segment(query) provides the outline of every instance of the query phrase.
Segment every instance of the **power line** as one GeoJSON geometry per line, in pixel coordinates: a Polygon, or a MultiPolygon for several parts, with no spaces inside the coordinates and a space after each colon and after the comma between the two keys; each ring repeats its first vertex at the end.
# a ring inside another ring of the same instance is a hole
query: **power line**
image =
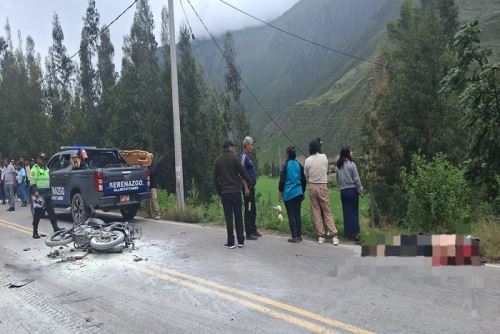
{"type": "MultiPolygon", "coordinates": [[[[231,133],[227,124],[224,117],[215,88],[210,79],[210,78],[206,77],[209,82],[210,90],[212,93],[214,97],[220,116],[224,126],[225,127],[228,138],[231,137],[231,133]]],[[[182,0],[179,0],[180,4],[186,20],[187,25],[188,25],[195,48],[201,60],[202,56],[200,51],[191,26],[183,4],[182,0]]]]}
{"type": "MultiPolygon", "coordinates": [[[[250,94],[257,104],[268,116],[273,123],[288,140],[297,148],[299,148],[299,146],[295,144],[293,140],[289,137],[279,125],[268,112],[250,88],[243,79],[239,73],[237,73],[238,77],[244,86],[250,94]]],[[[217,48],[224,58],[227,63],[228,61],[228,57],[222,49],[215,38],[197,12],[192,4],[190,0],[187,0],[188,3],[204,28],[207,32],[211,38],[217,48]]]]}
{"type": "Polygon", "coordinates": [[[249,13],[223,0],[218,0],[227,6],[232,8],[237,11],[258,21],[270,27],[288,35],[308,43],[327,50],[332,52],[356,59],[365,62],[377,65],[384,67],[390,68],[390,66],[386,64],[381,64],[381,63],[364,58],[350,54],[344,51],[338,50],[322,44],[308,39],[278,27],[249,13]]]}
{"type": "Polygon", "coordinates": [[[317,106],[313,105],[299,106],[288,106],[290,107],[282,106],[267,106],[264,108],[268,109],[291,110],[297,109],[298,110],[329,110],[340,109],[344,109],[347,107],[353,107],[351,108],[359,107],[363,107],[366,105],[364,104],[348,104],[350,105],[342,106],[317,106]]]}
{"type": "Polygon", "coordinates": [[[134,0],[131,4],[114,19],[106,26],[103,28],[101,30],[94,38],[88,41],[85,45],[80,47],[78,51],[68,58],[63,60],[63,64],[56,68],[42,79],[38,82],[41,84],[44,82],[58,71],[61,70],[66,63],[71,60],[80,53],[83,47],[86,47],[96,40],[99,36],[100,37],[103,32],[109,29],[109,27],[113,24],[122,16],[132,7],[136,4],[138,0],[134,0]]]}

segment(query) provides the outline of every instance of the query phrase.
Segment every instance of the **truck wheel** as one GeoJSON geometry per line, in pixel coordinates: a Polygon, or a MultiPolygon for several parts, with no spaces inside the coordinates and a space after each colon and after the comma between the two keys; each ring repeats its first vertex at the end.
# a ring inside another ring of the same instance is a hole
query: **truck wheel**
{"type": "Polygon", "coordinates": [[[128,205],[120,209],[122,216],[125,220],[129,220],[134,218],[136,215],[139,208],[139,206],[134,204],[130,205],[128,205]]]}
{"type": "Polygon", "coordinates": [[[71,206],[71,210],[72,218],[74,223],[83,223],[88,218],[90,214],[90,210],[86,206],[80,193],[75,193],[72,199],[71,206]]]}

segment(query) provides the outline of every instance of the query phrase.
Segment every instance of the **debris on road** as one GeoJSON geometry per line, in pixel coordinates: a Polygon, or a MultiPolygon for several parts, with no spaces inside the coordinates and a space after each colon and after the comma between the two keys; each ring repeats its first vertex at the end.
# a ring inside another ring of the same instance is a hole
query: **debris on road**
{"type": "Polygon", "coordinates": [[[29,248],[24,248],[23,251],[29,251],[31,249],[29,248]]]}
{"type": "Polygon", "coordinates": [[[87,256],[89,252],[88,251],[80,250],[70,250],[71,254],[72,255],[66,255],[58,250],[54,250],[56,251],[51,252],[46,256],[53,259],[57,259],[60,258],[60,261],[57,262],[70,262],[80,260],[87,256]]]}
{"type": "Polygon", "coordinates": [[[47,257],[52,258],[56,258],[56,257],[60,256],[60,254],[58,250],[54,250],[56,251],[50,252],[47,256],[47,257]]]}
{"type": "Polygon", "coordinates": [[[79,252],[74,252],[71,256],[67,256],[61,255],[61,260],[57,262],[71,262],[83,259],[85,257],[88,255],[88,251],[77,251],[79,252]]]}
{"type": "Polygon", "coordinates": [[[27,280],[25,281],[21,281],[13,283],[8,283],[10,284],[6,285],[8,288],[20,288],[28,284],[29,284],[35,280],[27,280]]]}

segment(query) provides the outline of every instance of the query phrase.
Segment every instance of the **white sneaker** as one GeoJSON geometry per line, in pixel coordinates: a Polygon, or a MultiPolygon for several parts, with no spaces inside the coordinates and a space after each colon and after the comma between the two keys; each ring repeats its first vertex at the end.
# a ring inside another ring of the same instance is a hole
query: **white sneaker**
{"type": "Polygon", "coordinates": [[[339,240],[337,236],[335,236],[332,238],[332,242],[334,246],[340,245],[339,244],[339,240]]]}
{"type": "Polygon", "coordinates": [[[323,237],[319,237],[318,239],[318,243],[321,244],[323,244],[325,242],[325,238],[323,237]]]}

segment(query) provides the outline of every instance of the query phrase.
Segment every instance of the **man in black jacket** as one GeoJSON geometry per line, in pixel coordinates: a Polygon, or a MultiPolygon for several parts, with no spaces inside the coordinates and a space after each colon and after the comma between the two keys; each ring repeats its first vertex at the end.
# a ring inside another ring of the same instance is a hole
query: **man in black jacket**
{"type": "Polygon", "coordinates": [[[248,185],[251,181],[250,177],[243,167],[240,160],[236,157],[234,144],[231,140],[227,140],[223,146],[223,152],[215,159],[213,178],[216,190],[222,201],[226,223],[227,233],[227,242],[224,246],[231,249],[235,248],[233,228],[233,214],[235,221],[238,247],[243,247],[245,238],[243,230],[242,207],[241,189],[242,183],[245,190],[245,196],[249,195],[248,185]]]}

